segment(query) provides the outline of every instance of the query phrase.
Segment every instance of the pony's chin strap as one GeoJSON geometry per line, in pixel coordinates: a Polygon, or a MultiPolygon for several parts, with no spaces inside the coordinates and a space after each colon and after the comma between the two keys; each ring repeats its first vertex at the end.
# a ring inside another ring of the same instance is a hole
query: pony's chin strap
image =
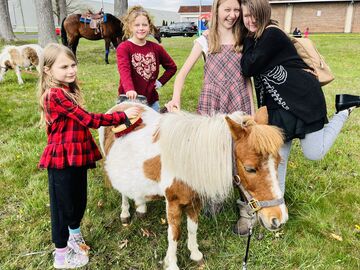
{"type": "Polygon", "coordinates": [[[248,208],[248,212],[249,214],[253,214],[260,210],[260,209],[270,207],[276,206],[285,203],[284,198],[282,197],[278,199],[269,200],[265,201],[259,201],[251,196],[251,195],[244,187],[241,182],[240,176],[236,174],[234,177],[234,181],[235,185],[239,188],[242,194],[244,195],[246,202],[244,202],[239,199],[237,200],[237,204],[244,206],[248,208]]]}

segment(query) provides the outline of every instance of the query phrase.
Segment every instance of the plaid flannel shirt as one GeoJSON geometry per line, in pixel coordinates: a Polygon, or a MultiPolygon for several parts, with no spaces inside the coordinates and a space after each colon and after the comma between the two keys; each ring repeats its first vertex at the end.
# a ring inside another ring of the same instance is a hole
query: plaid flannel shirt
{"type": "Polygon", "coordinates": [[[39,168],[52,168],[61,169],[70,166],[80,167],[81,166],[95,167],[95,162],[102,158],[97,146],[88,128],[93,128],[97,129],[101,126],[117,125],[123,123],[127,117],[124,112],[115,112],[111,114],[100,114],[90,113],[86,111],[79,106],[74,104],[66,95],[64,92],[69,90],[65,86],[63,89],[59,88],[52,88],[44,98],[45,115],[47,123],[47,128],[48,142],[39,162],[39,168]]]}

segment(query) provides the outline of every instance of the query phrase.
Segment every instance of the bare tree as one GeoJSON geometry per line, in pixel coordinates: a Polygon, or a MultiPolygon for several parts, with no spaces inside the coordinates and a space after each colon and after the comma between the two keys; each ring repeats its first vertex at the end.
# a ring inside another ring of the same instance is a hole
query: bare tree
{"type": "Polygon", "coordinates": [[[15,39],[15,36],[13,31],[11,22],[10,17],[9,9],[8,4],[8,0],[0,0],[0,34],[3,40],[4,39],[6,41],[11,41],[15,39]]]}
{"type": "Polygon", "coordinates": [[[65,17],[66,19],[67,13],[67,7],[66,0],[55,0],[54,2],[53,0],[54,13],[57,17],[57,23],[59,26],[65,17]]]}
{"type": "Polygon", "coordinates": [[[57,37],[56,39],[54,20],[53,16],[53,12],[51,0],[34,0],[35,2],[36,13],[37,17],[38,29],[38,42],[40,46],[45,47],[47,43],[53,42],[57,43],[57,37]]]}
{"type": "Polygon", "coordinates": [[[85,4],[81,4],[74,0],[52,0],[53,10],[53,12],[57,19],[57,24],[60,25],[63,19],[69,14],[71,14],[75,12],[81,12],[82,10],[86,10],[86,6],[85,4]]]}
{"type": "Polygon", "coordinates": [[[124,15],[127,11],[128,7],[128,1],[126,0],[115,0],[114,3],[114,15],[118,17],[120,17],[124,15]]]}

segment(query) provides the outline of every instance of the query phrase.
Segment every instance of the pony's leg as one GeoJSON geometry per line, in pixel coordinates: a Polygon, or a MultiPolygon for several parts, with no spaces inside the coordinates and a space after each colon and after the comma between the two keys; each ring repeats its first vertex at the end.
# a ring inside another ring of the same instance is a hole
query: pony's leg
{"type": "Polygon", "coordinates": [[[18,80],[18,82],[20,85],[24,83],[21,77],[21,72],[19,66],[15,66],[14,70],[15,70],[18,80]]]}
{"type": "Polygon", "coordinates": [[[141,218],[145,217],[147,211],[146,200],[143,198],[136,198],[135,201],[136,209],[136,213],[139,218],[141,218]]]}
{"type": "Polygon", "coordinates": [[[7,70],[4,68],[0,68],[0,82],[2,82],[4,78],[4,76],[7,70]]]}
{"type": "Polygon", "coordinates": [[[129,224],[130,222],[130,214],[129,209],[130,207],[128,197],[123,194],[122,195],[122,199],[121,212],[120,216],[122,224],[129,224]]]}
{"type": "Polygon", "coordinates": [[[204,263],[203,262],[203,254],[199,251],[198,246],[197,239],[198,219],[201,207],[200,199],[196,199],[190,204],[186,206],[185,211],[187,215],[187,223],[188,237],[188,241],[187,246],[191,253],[190,258],[194,261],[198,262],[200,264],[204,263]]]}
{"type": "Polygon", "coordinates": [[[113,38],[112,37],[111,42],[113,45],[115,49],[116,49],[118,45],[117,38],[113,38]]]}
{"type": "Polygon", "coordinates": [[[71,39],[69,39],[68,43],[68,47],[72,50],[75,56],[76,56],[77,47],[79,42],[80,37],[76,36],[72,37],[71,39]]]}
{"type": "Polygon", "coordinates": [[[180,238],[181,231],[180,230],[181,217],[182,211],[178,200],[169,201],[167,197],[166,201],[167,207],[168,232],[168,247],[166,255],[164,262],[165,262],[165,270],[179,270],[179,267],[177,265],[177,245],[180,238]]]}
{"type": "Polygon", "coordinates": [[[108,58],[110,45],[111,40],[107,38],[106,40],[105,38],[105,60],[106,64],[109,64],[108,58]]]}

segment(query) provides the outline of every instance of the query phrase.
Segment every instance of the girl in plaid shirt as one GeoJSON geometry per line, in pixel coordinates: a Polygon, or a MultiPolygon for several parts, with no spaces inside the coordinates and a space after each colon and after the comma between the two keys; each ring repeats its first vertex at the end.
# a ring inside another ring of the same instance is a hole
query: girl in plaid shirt
{"type": "Polygon", "coordinates": [[[187,76],[202,54],[205,58],[204,71],[204,81],[197,108],[198,113],[205,115],[210,115],[216,113],[231,113],[235,111],[242,111],[248,114],[252,114],[254,110],[251,81],[244,77],[241,72],[240,60],[242,56],[242,43],[246,34],[246,30],[243,25],[241,16],[240,4],[240,0],[214,0],[212,8],[212,14],[209,31],[195,40],[192,50],[181,69],[177,75],[175,80],[172,100],[166,104],[167,110],[172,111],[173,107],[180,109],[181,97],[181,93],[187,76]]]}
{"type": "Polygon", "coordinates": [[[48,142],[39,162],[39,168],[47,168],[48,176],[51,214],[52,240],[55,244],[54,261],[54,268],[76,268],[87,264],[89,247],[85,243],[80,231],[80,224],[86,207],[87,195],[87,169],[95,167],[95,162],[102,158],[88,128],[98,128],[102,126],[118,125],[137,115],[140,109],[136,107],[130,108],[123,112],[115,112],[111,114],[103,114],[89,113],[82,108],[83,101],[77,79],[77,61],[71,50],[64,46],[57,44],[49,44],[44,50],[38,92],[42,123],[46,124],[48,142]]]}

